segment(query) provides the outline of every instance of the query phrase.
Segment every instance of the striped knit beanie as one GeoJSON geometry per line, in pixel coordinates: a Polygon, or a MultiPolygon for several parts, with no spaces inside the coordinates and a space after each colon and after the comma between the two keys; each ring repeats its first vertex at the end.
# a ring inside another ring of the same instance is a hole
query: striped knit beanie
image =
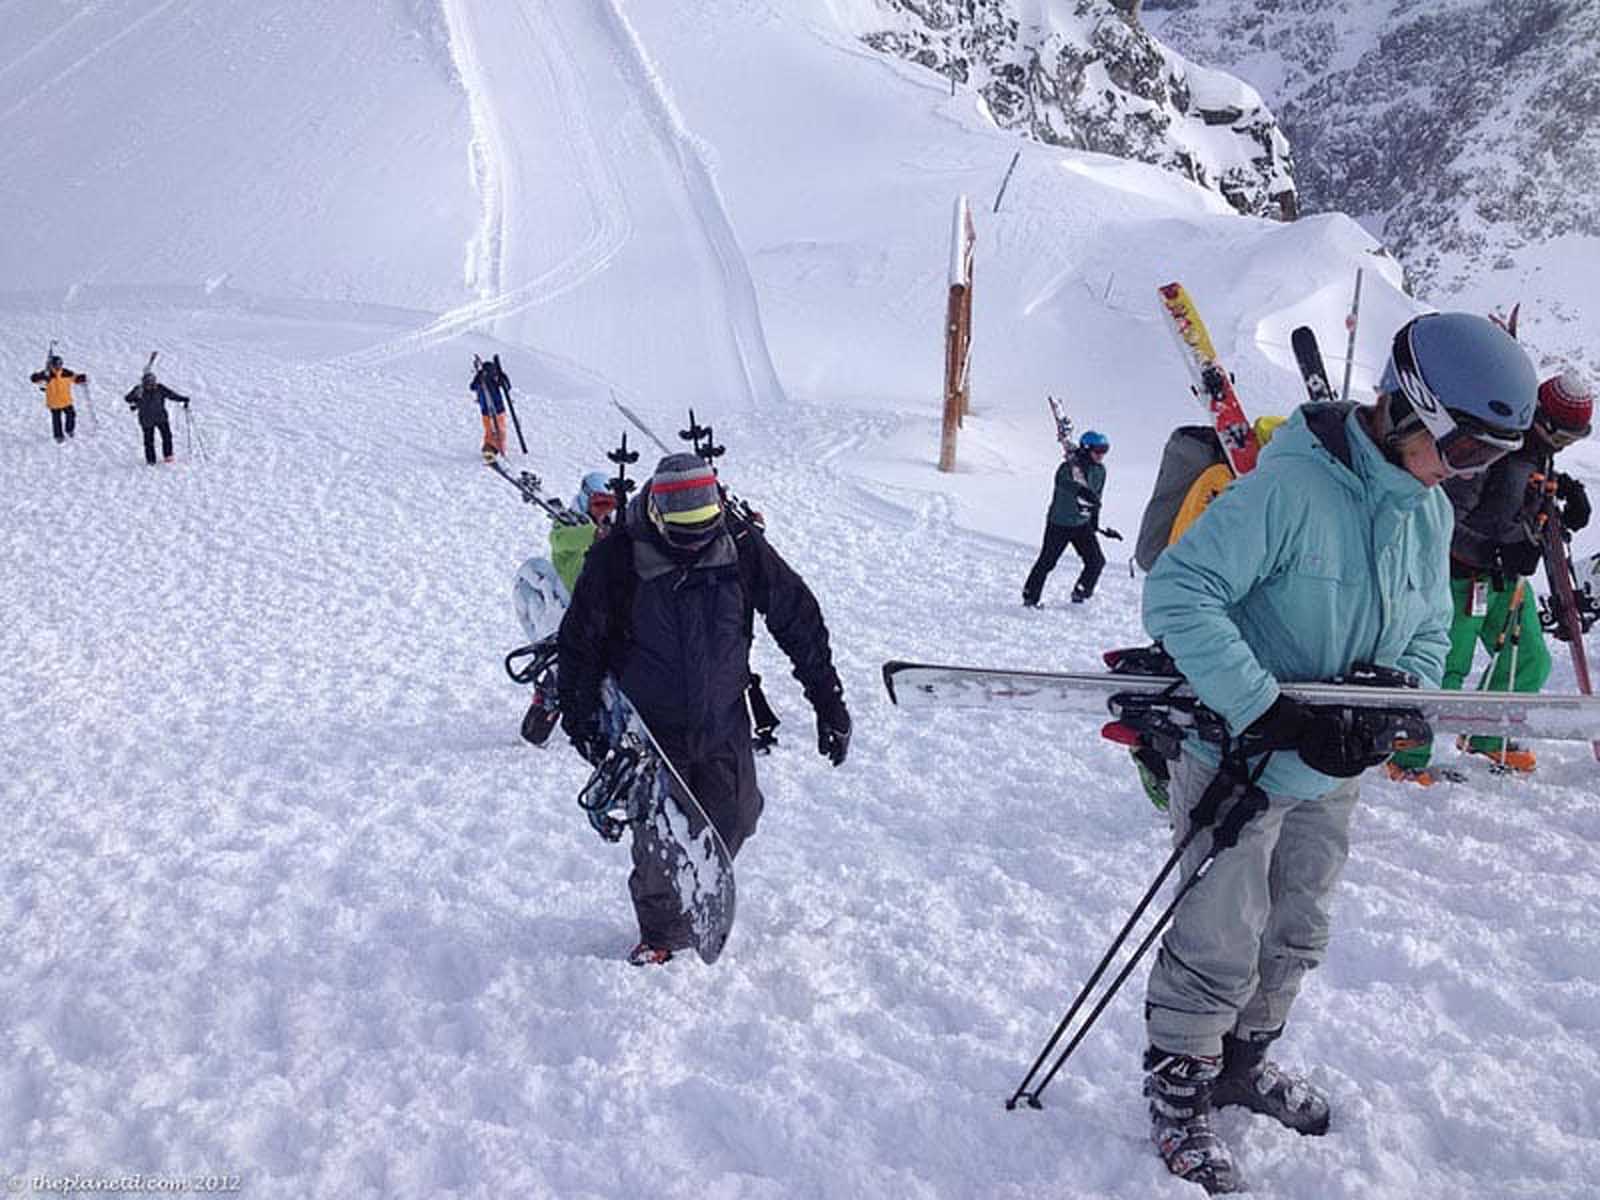
{"type": "Polygon", "coordinates": [[[648,507],[651,522],[668,542],[680,548],[697,548],[709,542],[722,527],[722,504],[716,476],[710,467],[697,454],[676,452],[661,459],[650,481],[648,507]]]}
{"type": "Polygon", "coordinates": [[[1587,431],[1592,421],[1594,403],[1592,391],[1586,381],[1574,371],[1565,370],[1540,384],[1538,392],[1538,406],[1552,428],[1570,432],[1587,431]]]}

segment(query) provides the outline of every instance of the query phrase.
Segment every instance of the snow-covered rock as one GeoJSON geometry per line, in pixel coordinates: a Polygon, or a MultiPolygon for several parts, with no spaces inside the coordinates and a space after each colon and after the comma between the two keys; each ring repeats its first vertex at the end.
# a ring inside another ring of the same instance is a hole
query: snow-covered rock
{"type": "Polygon", "coordinates": [[[1287,140],[1257,91],[1235,77],[1194,64],[1165,47],[1141,27],[1131,0],[1049,0],[1041,4],[1022,4],[1015,0],[870,0],[880,22],[860,33],[867,45],[918,63],[977,91],[995,123],[1044,142],[1140,160],[1171,169],[1223,195],[1237,210],[1251,215],[1292,217],[1296,211],[1294,171],[1287,140]]]}

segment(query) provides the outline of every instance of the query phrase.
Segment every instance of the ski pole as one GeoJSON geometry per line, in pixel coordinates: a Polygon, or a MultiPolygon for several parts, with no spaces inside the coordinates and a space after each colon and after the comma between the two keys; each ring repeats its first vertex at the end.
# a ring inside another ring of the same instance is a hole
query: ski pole
{"type": "Polygon", "coordinates": [[[1355,353],[1363,272],[1362,268],[1357,269],[1352,308],[1346,322],[1349,333],[1347,344],[1347,352],[1341,394],[1341,402],[1348,402],[1351,380],[1351,374],[1355,353]]]}
{"type": "Polygon", "coordinates": [[[199,457],[202,462],[209,462],[209,457],[204,444],[203,438],[200,434],[197,428],[193,426],[192,417],[187,404],[185,407],[186,419],[189,423],[190,428],[194,430],[194,437],[195,443],[199,450],[199,457]]]}
{"type": "Polygon", "coordinates": [[[1180,840],[1082,988],[1012,1096],[1006,1102],[1006,1108],[1013,1111],[1022,1098],[1032,1108],[1042,1108],[1038,1097],[1082,1039],[1172,915],[1177,906],[1222,850],[1234,844],[1244,825],[1265,808],[1265,797],[1240,764],[1230,768],[1226,752],[1221,767],[1190,815],[1188,832],[1180,840]],[[1213,837],[1211,848],[1194,873],[1183,886],[1106,993],[1041,1082],[1029,1092],[1028,1085],[1069,1026],[1167,878],[1199,833],[1213,824],[1225,799],[1237,797],[1213,837]]]}
{"type": "Polygon", "coordinates": [[[493,361],[499,380],[503,387],[507,406],[524,456],[528,455],[528,450],[513,401],[511,383],[500,364],[499,355],[495,354],[493,361]]]}

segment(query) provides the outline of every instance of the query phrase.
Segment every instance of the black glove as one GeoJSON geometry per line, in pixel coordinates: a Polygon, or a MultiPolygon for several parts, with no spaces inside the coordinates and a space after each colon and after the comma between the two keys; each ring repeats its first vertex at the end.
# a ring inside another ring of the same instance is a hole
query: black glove
{"type": "Polygon", "coordinates": [[[1561,473],[1557,478],[1556,496],[1563,502],[1561,517],[1563,527],[1570,532],[1580,531],[1589,523],[1592,513],[1585,486],[1582,482],[1567,475],[1561,473]]]}
{"type": "Polygon", "coordinates": [[[832,689],[812,700],[816,714],[819,753],[828,758],[835,767],[841,765],[847,757],[851,736],[852,726],[850,717],[842,697],[842,690],[835,683],[832,689]]]}
{"type": "Polygon", "coordinates": [[[1357,719],[1357,710],[1332,706],[1306,706],[1281,693],[1270,708],[1247,729],[1246,734],[1257,738],[1256,750],[1295,749],[1305,764],[1324,774],[1338,778],[1351,778],[1386,760],[1394,749],[1392,740],[1374,739],[1373,727],[1357,719]]]}
{"type": "Polygon", "coordinates": [[[574,748],[585,761],[594,766],[600,765],[609,754],[610,744],[602,730],[596,713],[577,713],[565,712],[562,717],[562,727],[574,748]]]}
{"type": "Polygon", "coordinates": [[[1114,540],[1123,540],[1123,535],[1118,531],[1111,527],[1102,527],[1098,532],[1109,539],[1114,540]]]}
{"type": "Polygon", "coordinates": [[[1542,559],[1542,549],[1535,541],[1521,541],[1501,544],[1497,549],[1498,562],[1506,574],[1517,577],[1526,577],[1535,574],[1542,559]]]}

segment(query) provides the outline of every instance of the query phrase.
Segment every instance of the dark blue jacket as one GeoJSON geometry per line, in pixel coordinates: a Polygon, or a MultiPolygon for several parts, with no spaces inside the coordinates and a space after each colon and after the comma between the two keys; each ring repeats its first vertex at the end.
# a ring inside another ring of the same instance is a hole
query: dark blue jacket
{"type": "Polygon", "coordinates": [[[635,498],[622,528],[596,544],[587,555],[558,635],[560,700],[563,712],[577,716],[597,709],[602,679],[611,674],[658,738],[695,757],[749,732],[745,704],[754,613],[760,611],[770,632],[794,665],[794,673],[812,702],[838,688],[825,624],[817,601],[802,579],[749,523],[729,517],[726,531],[692,559],[673,553],[656,535],[635,498]]]}

